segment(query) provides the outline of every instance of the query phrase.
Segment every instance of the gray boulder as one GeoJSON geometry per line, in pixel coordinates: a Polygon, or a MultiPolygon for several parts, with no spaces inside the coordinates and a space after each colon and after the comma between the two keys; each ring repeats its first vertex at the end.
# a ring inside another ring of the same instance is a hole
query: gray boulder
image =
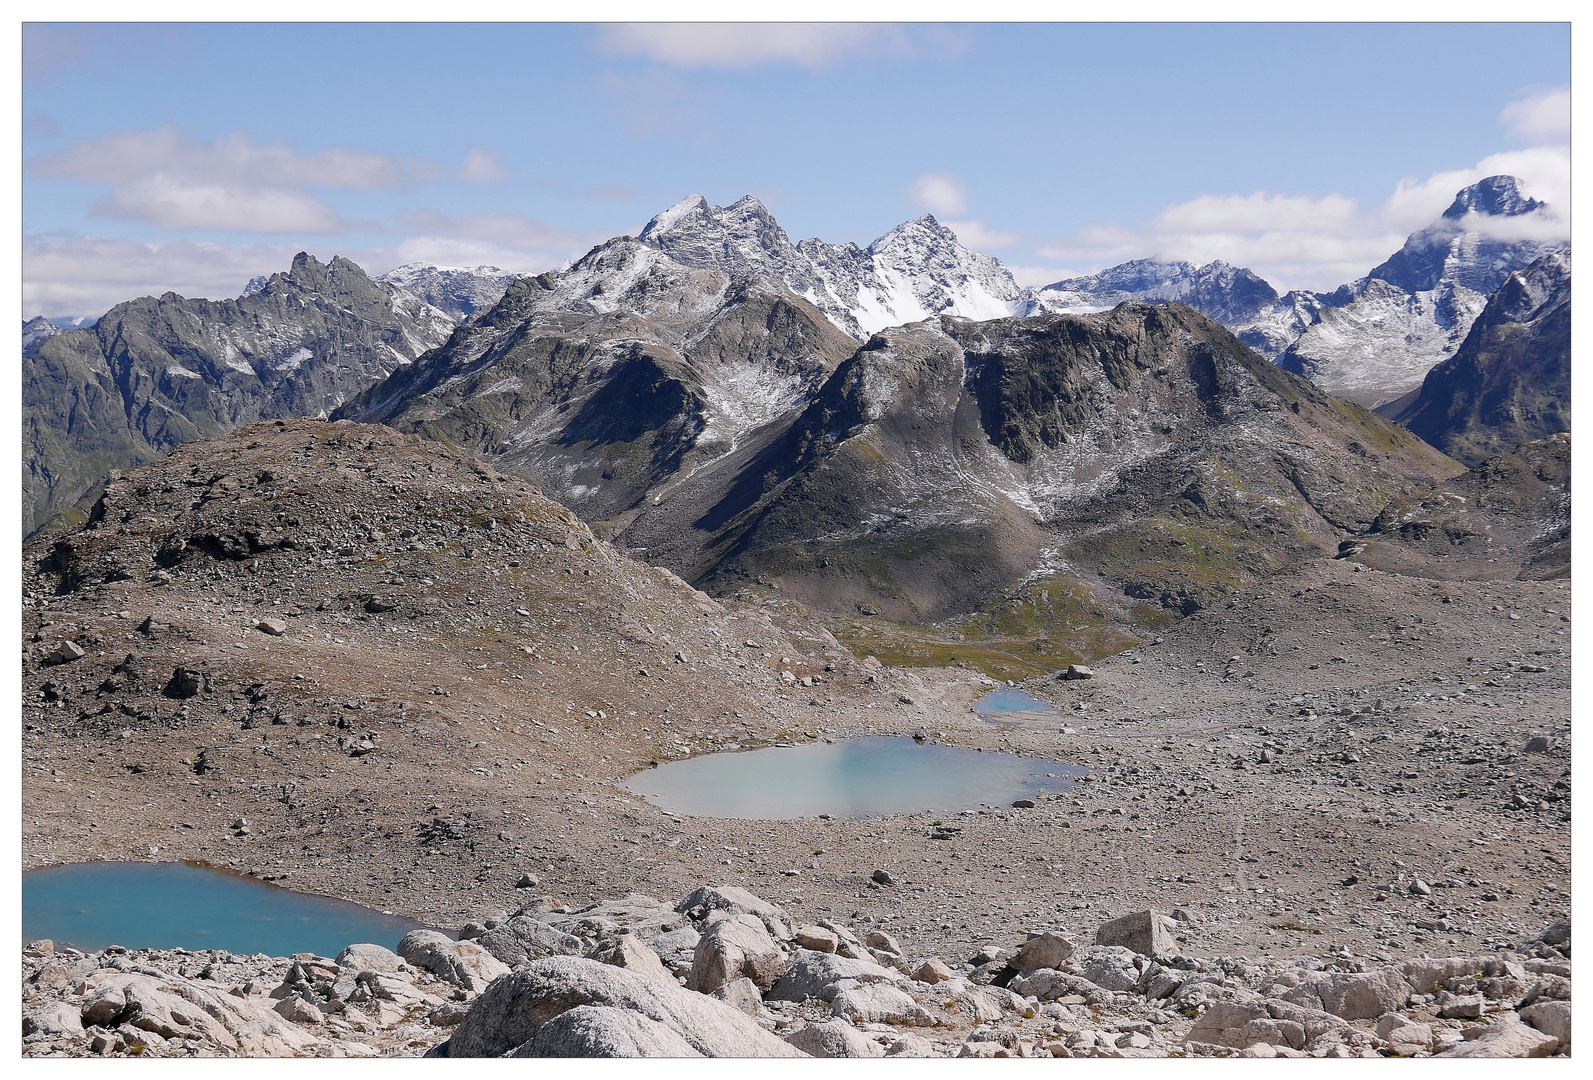
{"type": "Polygon", "coordinates": [[[1400,972],[1393,968],[1379,968],[1365,973],[1335,972],[1305,972],[1299,985],[1286,991],[1282,996],[1283,1000],[1306,1007],[1323,1011],[1347,1020],[1374,1019],[1388,1012],[1403,1008],[1409,1001],[1413,989],[1400,972]]]}
{"type": "Polygon", "coordinates": [[[1018,971],[1024,973],[1043,968],[1057,969],[1075,953],[1075,944],[1057,933],[1047,931],[1036,935],[1027,940],[1009,964],[1018,971]]]}
{"type": "Polygon", "coordinates": [[[1186,1041],[1244,1049],[1258,1044],[1302,1050],[1308,1044],[1304,1027],[1298,1023],[1273,1017],[1263,1003],[1218,1002],[1211,1005],[1188,1032],[1186,1041]]]}
{"type": "Polygon", "coordinates": [[[918,981],[930,984],[936,984],[954,978],[955,974],[950,967],[937,957],[932,957],[922,962],[912,973],[912,978],[918,981]]]}
{"type": "MultiPolygon", "coordinates": [[[[584,958],[559,956],[540,959],[494,982],[475,1002],[446,1046],[447,1057],[498,1057],[534,1041],[543,1027],[555,1018],[579,1006],[597,1006],[630,1012],[668,1028],[700,1055],[712,1057],[799,1056],[799,1052],[760,1027],[745,1014],[706,995],[693,993],[664,980],[650,979],[623,969],[584,958]]],[[[625,1030],[638,1046],[648,1028],[634,1024],[625,1030]]],[[[623,1033],[611,1023],[602,1027],[617,1044],[623,1033]]],[[[571,1021],[572,1035],[559,1037],[577,1039],[580,1029],[571,1021]]],[[[596,1031],[600,1020],[587,1021],[596,1031]]]]}
{"type": "Polygon", "coordinates": [[[903,990],[890,984],[875,983],[844,989],[834,995],[831,1006],[832,1015],[857,1023],[874,1023],[930,1025],[934,1023],[932,1015],[903,990]]]}
{"type": "Polygon", "coordinates": [[[570,1009],[542,1025],[533,1039],[515,1049],[509,1056],[516,1058],[695,1058],[704,1056],[669,1026],[633,1011],[607,1006],[582,1005],[570,1009]]]}
{"type": "Polygon", "coordinates": [[[1486,957],[1458,957],[1436,958],[1423,957],[1404,962],[1401,975],[1409,982],[1416,993],[1431,994],[1442,985],[1454,979],[1477,974],[1483,971],[1486,965],[1486,957]]]}
{"type": "Polygon", "coordinates": [[[1175,936],[1178,924],[1170,917],[1151,910],[1147,910],[1130,914],[1103,924],[1097,930],[1095,943],[1099,945],[1124,947],[1142,955],[1160,959],[1170,958],[1178,954],[1178,944],[1175,936]]]}
{"type": "Polygon", "coordinates": [[[785,971],[788,963],[785,952],[767,931],[762,921],[752,914],[726,914],[716,911],[696,947],[688,986],[702,992],[710,992],[738,978],[747,977],[764,990],[771,987],[785,971]]]}
{"type": "Polygon", "coordinates": [[[758,987],[751,979],[742,977],[724,985],[713,991],[711,996],[728,1004],[742,1012],[754,1017],[758,1016],[762,1008],[762,997],[758,987]]]}
{"type": "Polygon", "coordinates": [[[484,990],[492,981],[512,970],[477,941],[455,941],[440,932],[428,930],[416,930],[409,933],[399,942],[398,953],[410,964],[428,971],[468,991],[477,992],[484,990]]]}
{"type": "Polygon", "coordinates": [[[499,961],[511,967],[519,967],[538,959],[553,955],[580,955],[585,949],[582,940],[528,916],[518,915],[496,927],[486,931],[474,940],[475,944],[486,950],[499,961]]]}
{"type": "Polygon", "coordinates": [[[867,960],[858,960],[834,954],[799,949],[792,954],[786,971],[765,996],[772,1000],[800,1001],[809,997],[822,997],[827,988],[845,979],[856,980],[859,984],[900,982],[906,978],[902,973],[867,960]]]}
{"type": "Polygon", "coordinates": [[[837,935],[822,927],[809,925],[797,928],[794,933],[794,940],[800,947],[819,952],[834,953],[839,942],[837,935]]]}
{"type": "Polygon", "coordinates": [[[1541,1031],[1522,1023],[1513,1015],[1491,1026],[1478,1035],[1434,1056],[1448,1058],[1531,1058],[1546,1057],[1557,1049],[1559,1041],[1555,1035],[1541,1031]]]}
{"type": "Polygon", "coordinates": [[[1569,1052],[1571,1045],[1571,1002],[1555,1000],[1536,1003],[1522,1010],[1520,1014],[1522,1020],[1534,1028],[1558,1039],[1558,1050],[1569,1052]]]}
{"type": "Polygon", "coordinates": [[[1043,968],[1013,978],[1009,985],[1010,991],[1028,997],[1035,997],[1042,1001],[1053,1001],[1064,996],[1077,995],[1087,996],[1099,992],[1104,988],[1084,977],[1049,969],[1043,968]]]}
{"type": "Polygon", "coordinates": [[[627,969],[650,978],[673,980],[657,954],[631,934],[622,934],[601,942],[591,954],[591,958],[603,963],[627,969]]]}
{"type": "Polygon", "coordinates": [[[26,1012],[23,1017],[22,1032],[24,1037],[37,1035],[54,1037],[81,1036],[84,1030],[81,1014],[79,1007],[65,1002],[55,1002],[26,1012]]]}
{"type": "Polygon", "coordinates": [[[404,962],[398,954],[382,946],[366,943],[347,945],[334,960],[340,969],[357,974],[362,971],[372,971],[384,973],[395,973],[404,962]]]}
{"type": "Polygon", "coordinates": [[[784,1037],[787,1043],[806,1054],[818,1058],[872,1058],[885,1056],[884,1048],[844,1021],[834,1020],[828,1022],[810,1024],[784,1037]]]}
{"type": "Polygon", "coordinates": [[[1139,953],[1124,946],[1109,946],[1097,945],[1084,948],[1079,954],[1084,978],[1102,988],[1116,992],[1128,992],[1137,988],[1142,972],[1138,963],[1139,953]]]}
{"type": "Polygon", "coordinates": [[[728,885],[700,887],[675,906],[675,910],[699,921],[707,918],[710,912],[721,911],[729,914],[753,915],[762,921],[769,934],[777,940],[784,942],[792,939],[793,931],[783,910],[740,887],[728,885]]]}
{"type": "Polygon", "coordinates": [[[886,1057],[931,1058],[937,1057],[933,1044],[927,1039],[921,1036],[912,1034],[902,1034],[886,1050],[886,1057]]]}

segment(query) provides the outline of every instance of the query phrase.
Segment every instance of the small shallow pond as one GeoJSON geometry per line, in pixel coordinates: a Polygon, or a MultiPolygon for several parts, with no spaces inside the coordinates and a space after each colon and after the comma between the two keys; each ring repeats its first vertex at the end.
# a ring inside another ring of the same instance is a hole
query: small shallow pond
{"type": "Polygon", "coordinates": [[[373,943],[393,949],[404,934],[424,924],[344,901],[298,893],[229,872],[177,863],[96,862],[65,865],[26,872],[22,884],[23,942],[46,938],[91,952],[112,945],[137,948],[205,950],[284,956],[301,951],[332,957],[349,943],[373,943]]]}
{"type": "Polygon", "coordinates": [[[983,716],[1017,712],[1048,713],[1056,712],[1054,707],[1031,696],[1020,690],[1008,687],[994,690],[974,703],[973,710],[983,716]]]}
{"type": "Polygon", "coordinates": [[[1085,769],[1046,759],[916,742],[910,737],[864,737],[841,741],[706,755],[660,765],[631,777],[621,786],[667,811],[698,816],[771,820],[799,819],[825,814],[850,819],[919,811],[955,811],[985,806],[1007,807],[1015,799],[1066,790],[1085,769]]]}

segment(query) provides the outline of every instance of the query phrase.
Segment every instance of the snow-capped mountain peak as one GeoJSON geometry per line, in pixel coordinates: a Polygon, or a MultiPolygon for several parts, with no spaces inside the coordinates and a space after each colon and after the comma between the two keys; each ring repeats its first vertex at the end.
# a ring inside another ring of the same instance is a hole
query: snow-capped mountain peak
{"type": "Polygon", "coordinates": [[[1492,176],[1461,190],[1441,218],[1410,236],[1401,248],[1365,277],[1332,295],[1311,324],[1277,361],[1287,369],[1310,378],[1327,391],[1373,407],[1394,400],[1420,386],[1427,372],[1455,352],[1491,296],[1512,273],[1567,246],[1554,238],[1553,207],[1524,195],[1514,176],[1492,176]],[[1523,230],[1515,219],[1538,215],[1549,228],[1523,230]]]}
{"type": "Polygon", "coordinates": [[[438,266],[419,262],[399,266],[379,276],[377,280],[423,304],[439,309],[456,322],[468,322],[489,309],[500,300],[508,287],[519,275],[491,265],[479,265],[472,268],[438,266]]]}
{"type": "Polygon", "coordinates": [[[643,229],[639,238],[645,241],[655,234],[666,233],[675,227],[683,218],[700,211],[707,211],[711,208],[705,197],[699,194],[691,194],[653,217],[643,229]]]}
{"type": "Polygon", "coordinates": [[[22,330],[22,345],[24,357],[31,355],[44,341],[62,332],[60,328],[44,316],[40,315],[23,323],[22,330]]]}
{"type": "Polygon", "coordinates": [[[1458,192],[1452,204],[1443,214],[1444,219],[1458,220],[1473,212],[1493,216],[1514,216],[1533,212],[1545,206],[1541,201],[1528,197],[1522,192],[1516,178],[1508,175],[1496,175],[1482,180],[1458,192]]]}
{"type": "Polygon", "coordinates": [[[836,326],[860,341],[883,328],[942,314],[981,319],[1028,314],[1036,308],[1032,294],[1020,287],[1000,261],[963,247],[954,233],[929,215],[901,224],[863,248],[851,243],[839,245],[811,238],[795,245],[760,200],[748,194],[727,207],[710,206],[702,196],[692,195],[654,217],[637,238],[687,266],[774,277],[822,310],[836,326]]]}

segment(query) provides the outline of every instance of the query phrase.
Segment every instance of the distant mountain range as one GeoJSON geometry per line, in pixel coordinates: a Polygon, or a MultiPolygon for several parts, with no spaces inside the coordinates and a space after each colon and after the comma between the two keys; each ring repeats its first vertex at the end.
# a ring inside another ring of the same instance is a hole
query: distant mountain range
{"type": "Polygon", "coordinates": [[[599,246],[564,272],[517,280],[490,314],[455,332],[446,345],[348,402],[336,416],[386,424],[469,448],[532,480],[590,521],[601,521],[635,509],[705,463],[736,450],[751,433],[791,414],[858,345],[777,278],[685,265],[636,239],[623,236],[599,246]]]}
{"type": "MultiPolygon", "coordinates": [[[[496,268],[401,267],[374,279],[345,258],[323,264],[301,253],[288,273],[255,279],[236,301],[186,300],[173,294],[120,304],[90,328],[69,331],[40,318],[24,325],[25,529],[30,532],[84,496],[109,470],[138,464],[180,442],[260,417],[334,414],[381,420],[470,446],[535,479],[584,516],[621,534],[699,478],[746,462],[818,398],[834,372],[858,351],[876,351],[885,331],[930,320],[960,341],[955,325],[1103,312],[1124,303],[1181,303],[1230,329],[1244,344],[1339,395],[1380,406],[1415,389],[1430,369],[1456,354],[1478,314],[1512,274],[1566,246],[1519,239],[1551,212],[1508,177],[1492,177],[1460,192],[1450,210],[1367,276],[1330,293],[1278,292],[1243,267],[1140,260],[1033,290],[1020,286],[1000,261],[967,248],[931,214],[905,223],[866,246],[791,239],[755,197],[717,208],[695,194],[654,217],[639,234],[601,244],[564,272],[522,279],[496,268]]],[[[1569,412],[1568,392],[1561,412],[1542,402],[1520,430],[1537,432],[1569,412]]],[[[703,551],[681,568],[703,573],[721,557],[703,551]]],[[[1473,428],[1484,429],[1500,414],[1478,405],[1473,428]]]]}
{"type": "Polygon", "coordinates": [[[1307,328],[1323,301],[1317,294],[1295,291],[1281,297],[1272,286],[1248,269],[1232,266],[1219,260],[1200,266],[1183,261],[1167,262],[1145,259],[1121,264],[1093,275],[1056,282],[1037,291],[1038,306],[1050,312],[1081,314],[1108,309],[1124,301],[1183,303],[1233,330],[1241,340],[1270,360],[1276,357],[1307,328]]]}
{"type": "MultiPolygon", "coordinates": [[[[436,350],[346,403],[333,418],[377,422],[467,448],[536,483],[615,541],[719,594],[766,586],[830,614],[870,612],[909,622],[937,621],[1013,602],[1045,626],[1087,610],[1140,620],[1196,610],[1258,575],[1310,553],[1335,550],[1339,530],[1368,527],[1387,497],[1446,477],[1460,468],[1398,426],[1332,398],[1256,356],[1225,329],[1186,306],[1129,303],[1096,315],[1020,314],[982,321],[945,313],[873,333],[862,343],[840,332],[809,294],[833,305],[858,294],[814,285],[810,267],[773,242],[767,267],[783,267],[809,295],[774,274],[729,233],[689,245],[667,217],[639,236],[604,243],[564,272],[515,281],[497,307],[436,350]]],[[[976,295],[975,266],[931,220],[905,231],[941,245],[936,286],[893,296],[954,306],[976,295]]],[[[771,236],[762,208],[744,199],[734,215],[771,236]]],[[[693,203],[699,239],[723,214],[693,203]]]]}

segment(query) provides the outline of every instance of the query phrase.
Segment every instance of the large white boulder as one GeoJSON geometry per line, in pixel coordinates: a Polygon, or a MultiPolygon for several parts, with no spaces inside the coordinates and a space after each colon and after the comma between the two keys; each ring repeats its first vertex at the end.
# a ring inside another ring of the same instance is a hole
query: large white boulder
{"type": "MultiPolygon", "coordinates": [[[[648,978],[623,969],[584,958],[559,956],[540,959],[493,983],[473,1004],[443,1052],[449,1057],[499,1057],[531,1044],[528,1053],[537,1051],[535,1042],[542,1028],[555,1018],[579,1006],[594,1006],[625,1011],[666,1027],[699,1054],[710,1057],[800,1056],[799,1052],[730,1005],[663,980],[648,978]]],[[[582,1023],[618,1042],[621,1030],[599,1017],[582,1023]]],[[[580,1038],[582,1029],[572,1020],[560,1040],[580,1038]]],[[[638,1041],[652,1028],[634,1024],[625,1029],[638,1041]]]]}
{"type": "Polygon", "coordinates": [[[799,949],[792,954],[786,971],[765,996],[773,1000],[799,1001],[809,997],[822,997],[827,1000],[834,994],[827,989],[848,978],[862,984],[903,982],[907,977],[900,972],[867,960],[853,959],[835,954],[799,949]]]}
{"type": "Polygon", "coordinates": [[[725,914],[715,911],[695,950],[689,984],[692,989],[707,993],[742,977],[750,978],[761,989],[772,987],[788,967],[787,954],[770,935],[761,920],[750,914],[725,914]]]}
{"type": "Polygon", "coordinates": [[[468,991],[481,992],[494,980],[510,971],[508,966],[475,941],[455,941],[440,932],[428,930],[416,930],[406,934],[399,944],[397,953],[412,965],[426,970],[468,991]]]}

